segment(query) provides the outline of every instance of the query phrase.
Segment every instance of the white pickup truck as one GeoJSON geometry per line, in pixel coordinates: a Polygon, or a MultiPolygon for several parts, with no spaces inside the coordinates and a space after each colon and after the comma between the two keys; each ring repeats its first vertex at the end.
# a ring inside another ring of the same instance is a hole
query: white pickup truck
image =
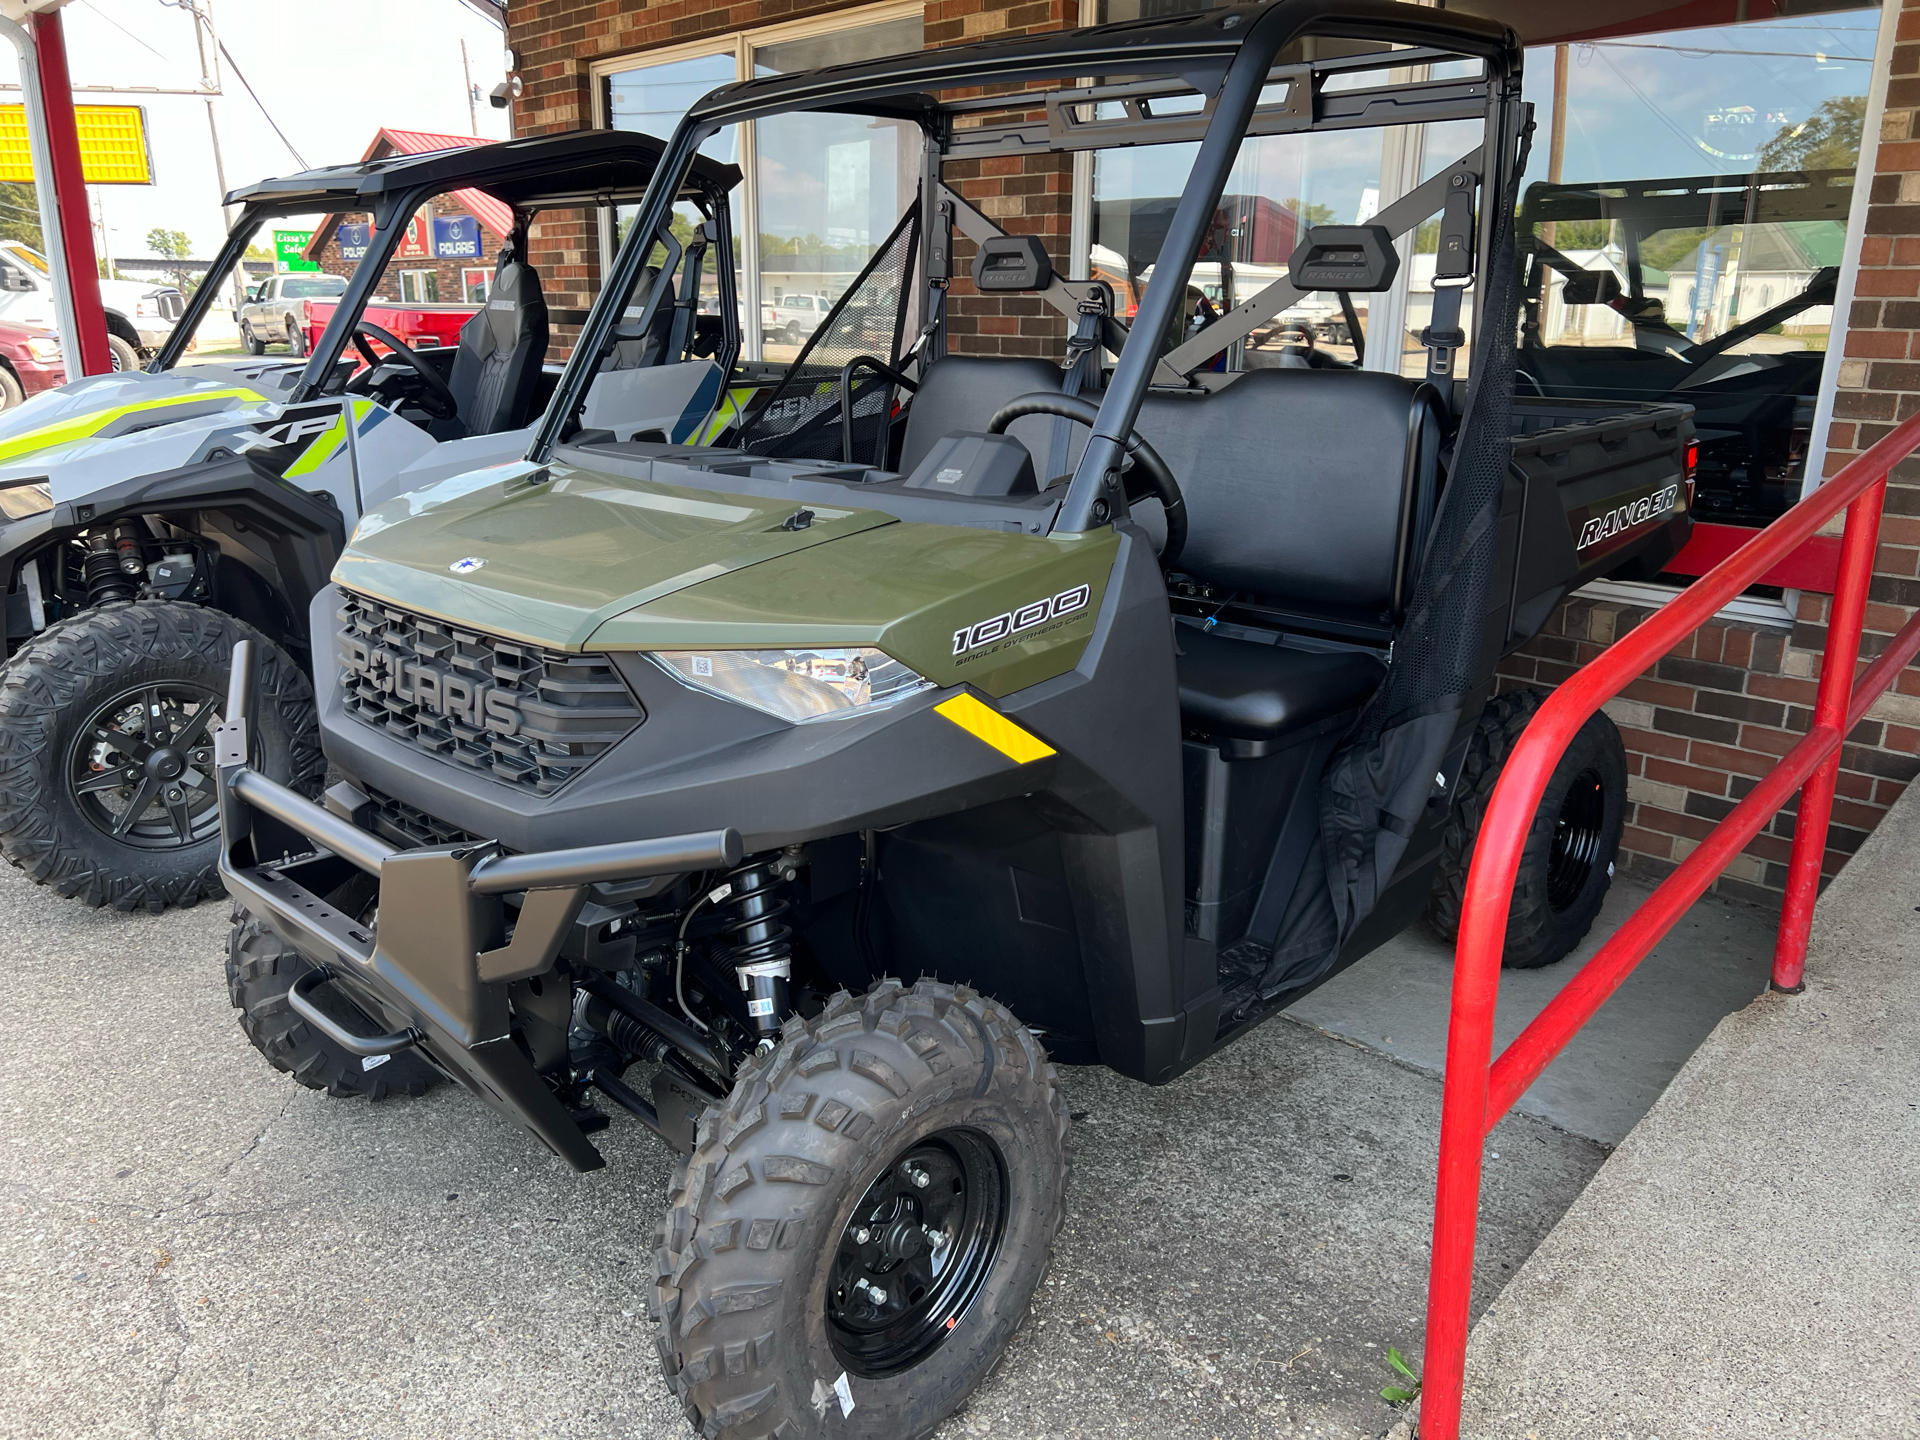
{"type": "MultiPolygon", "coordinates": [[[[103,279],[98,282],[115,370],[135,370],[164,343],[184,309],[184,296],[176,286],[164,283],[103,279]]],[[[0,320],[49,330],[57,328],[52,284],[48,259],[34,248],[14,239],[0,239],[0,320]]]]}
{"type": "Polygon", "coordinates": [[[762,341],[799,345],[817,329],[832,307],[833,302],[826,295],[797,293],[762,302],[762,341]]]}

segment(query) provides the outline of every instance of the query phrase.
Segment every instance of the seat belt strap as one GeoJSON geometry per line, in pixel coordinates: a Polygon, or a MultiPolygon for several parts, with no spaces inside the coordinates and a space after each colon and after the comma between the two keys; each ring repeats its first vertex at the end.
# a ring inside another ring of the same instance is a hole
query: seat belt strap
{"type": "Polygon", "coordinates": [[[1421,343],[1428,351],[1427,379],[1441,383],[1451,383],[1455,352],[1468,342],[1460,320],[1464,291],[1473,281],[1474,243],[1474,199],[1479,177],[1462,167],[1451,174],[1442,210],[1433,282],[1433,298],[1429,324],[1421,333],[1421,343]]]}
{"type": "MultiPolygon", "coordinates": [[[[1074,325],[1068,339],[1063,365],[1062,394],[1075,398],[1086,388],[1093,373],[1097,373],[1102,319],[1106,312],[1105,296],[1096,288],[1093,294],[1079,301],[1074,325]]],[[[1048,473],[1042,480],[1043,485],[1066,472],[1071,446],[1072,421],[1055,416],[1050,437],[1048,473]]]]}

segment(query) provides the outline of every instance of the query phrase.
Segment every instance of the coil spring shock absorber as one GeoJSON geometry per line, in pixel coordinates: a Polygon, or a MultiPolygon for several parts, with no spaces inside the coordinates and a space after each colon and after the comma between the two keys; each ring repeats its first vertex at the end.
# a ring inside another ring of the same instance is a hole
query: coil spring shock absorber
{"type": "Polygon", "coordinates": [[[757,1049],[769,1048],[777,1038],[782,1018],[788,1011],[788,991],[791,974],[792,930],[781,918],[790,910],[790,902],[781,891],[798,875],[799,849],[795,847],[750,858],[726,877],[733,890],[723,903],[727,917],[722,926],[723,943],[733,962],[742,990],[747,993],[749,1014],[757,1037],[757,1049]]]}
{"type": "Polygon", "coordinates": [[[97,531],[88,535],[81,569],[89,604],[96,605],[110,601],[130,601],[136,598],[145,573],[145,562],[138,534],[130,525],[122,523],[111,533],[97,531]]]}

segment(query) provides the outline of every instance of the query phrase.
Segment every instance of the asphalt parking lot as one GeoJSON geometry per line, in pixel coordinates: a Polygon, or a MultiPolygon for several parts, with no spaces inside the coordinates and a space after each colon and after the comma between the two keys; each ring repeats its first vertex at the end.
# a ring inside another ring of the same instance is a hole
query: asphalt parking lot
{"type": "MultiPolygon", "coordinates": [[[[9,1039],[0,1057],[0,1435],[11,1437],[675,1437],[687,1432],[656,1371],[641,1293],[670,1160],[638,1126],[615,1123],[606,1171],[576,1177],[455,1089],[375,1106],[308,1093],[258,1059],[234,1023],[221,975],[225,904],[155,918],[87,911],[0,873],[0,981],[9,1039]]],[[[1410,1349],[1419,1335],[1439,1089],[1432,1075],[1283,1018],[1166,1089],[1151,1090],[1097,1069],[1066,1072],[1074,1128],[1071,1212],[1050,1279],[1007,1361],[942,1438],[1381,1436],[1398,1418],[1379,1398],[1388,1344],[1410,1349]]],[[[1480,1267],[1482,1308],[1592,1177],[1605,1148],[1528,1116],[1512,1117],[1492,1143],[1480,1267]]]]}

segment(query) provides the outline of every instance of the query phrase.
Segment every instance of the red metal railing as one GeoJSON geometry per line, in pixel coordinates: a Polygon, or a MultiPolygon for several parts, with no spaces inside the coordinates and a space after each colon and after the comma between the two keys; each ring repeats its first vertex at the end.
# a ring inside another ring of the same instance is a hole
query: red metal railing
{"type": "Polygon", "coordinates": [[[1739,852],[1803,786],[1772,973],[1773,989],[1799,992],[1844,737],[1920,649],[1920,613],[1907,623],[1880,657],[1855,680],[1861,633],[1888,472],[1920,445],[1920,415],[1908,420],[1553,692],[1515,745],[1487,808],[1470,871],[1457,943],[1445,1075],[1425,1345],[1421,1426],[1422,1440],[1458,1440],[1483,1148],[1486,1136],[1538,1076],[1739,852]],[[1589,717],[1735,596],[1793,555],[1844,505],[1847,515],[1811,729],[1624,923],[1501,1055],[1490,1063],[1495,1009],[1511,892],[1534,814],[1559,758],[1589,717]]]}

